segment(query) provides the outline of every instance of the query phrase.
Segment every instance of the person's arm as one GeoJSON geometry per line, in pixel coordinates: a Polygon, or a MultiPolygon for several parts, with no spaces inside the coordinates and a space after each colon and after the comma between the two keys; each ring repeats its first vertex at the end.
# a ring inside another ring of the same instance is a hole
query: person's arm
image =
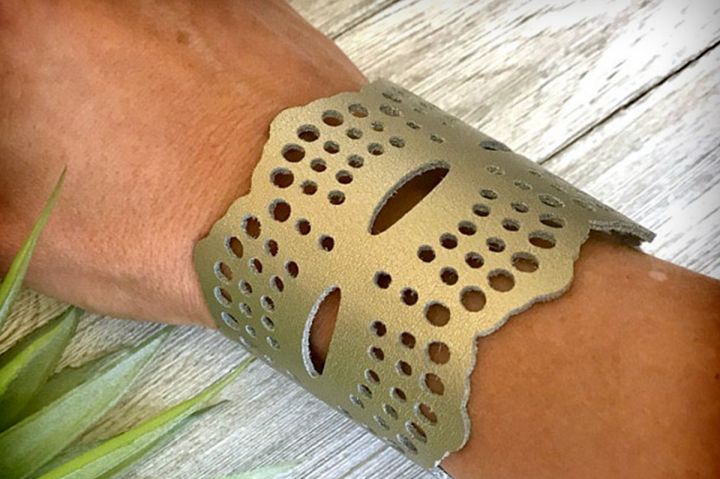
{"type": "MultiPolygon", "coordinates": [[[[250,190],[249,178],[265,141],[270,120],[282,109],[364,85],[365,79],[334,44],[318,33],[281,1],[214,2],[212,6],[177,1],[171,5],[142,2],[67,4],[40,2],[5,2],[0,9],[0,238],[0,270],[4,272],[64,165],[69,166],[66,184],[51,221],[41,239],[27,279],[32,287],[90,310],[132,318],[187,324],[213,325],[192,266],[192,248],[235,199],[250,190]]],[[[557,300],[532,307],[480,342],[470,401],[472,435],[465,448],[442,463],[458,479],[477,477],[638,477],[719,476],[720,468],[720,285],[714,281],[597,237],[583,247],[571,290],[557,300]]],[[[326,349],[328,338],[321,332],[312,341],[320,355],[326,349]]]]}

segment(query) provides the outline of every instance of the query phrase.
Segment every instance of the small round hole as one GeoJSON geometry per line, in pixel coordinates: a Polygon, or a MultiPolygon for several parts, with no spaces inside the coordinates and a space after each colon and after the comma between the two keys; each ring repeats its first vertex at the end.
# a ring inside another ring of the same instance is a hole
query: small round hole
{"type": "Polygon", "coordinates": [[[283,147],[282,154],[285,159],[289,162],[295,163],[301,161],[305,156],[305,150],[301,146],[293,144],[288,144],[283,147]]]}
{"type": "Polygon", "coordinates": [[[384,360],[384,352],[381,348],[373,346],[368,351],[371,358],[375,360],[380,361],[384,360]]]}
{"type": "Polygon", "coordinates": [[[358,384],[357,387],[359,394],[368,398],[372,398],[372,392],[369,388],[369,387],[363,384],[358,384]]]}
{"type": "Polygon", "coordinates": [[[502,225],[504,229],[511,232],[515,232],[519,230],[520,228],[520,224],[518,221],[511,219],[507,218],[502,221],[502,225]]]}
{"type": "Polygon", "coordinates": [[[375,274],[374,281],[377,286],[382,289],[387,289],[390,285],[392,281],[392,278],[390,274],[385,272],[380,271],[375,274]]]}
{"type": "Polygon", "coordinates": [[[373,418],[377,424],[379,426],[383,429],[385,430],[389,430],[389,426],[388,425],[383,418],[377,415],[374,415],[373,418]]]}
{"type": "Polygon", "coordinates": [[[428,345],[427,353],[429,358],[433,363],[440,364],[446,364],[450,359],[450,350],[447,344],[439,341],[435,341],[428,345]]]}
{"type": "Polygon", "coordinates": [[[496,192],[492,190],[488,189],[483,189],[481,190],[480,191],[480,195],[484,198],[490,200],[494,200],[498,198],[498,196],[496,192]]]}
{"type": "Polygon", "coordinates": [[[457,271],[453,268],[449,267],[446,267],[441,270],[440,275],[442,282],[448,285],[453,285],[457,283],[458,279],[458,275],[457,271]]]}
{"type": "Polygon", "coordinates": [[[283,222],[289,218],[291,213],[291,209],[290,204],[283,200],[276,200],[271,203],[269,210],[272,216],[276,221],[283,222]]]}
{"type": "Polygon", "coordinates": [[[505,174],[505,171],[500,167],[496,165],[489,165],[485,168],[487,172],[494,175],[501,176],[505,174]]]}
{"type": "Polygon", "coordinates": [[[273,349],[277,350],[281,348],[280,347],[279,343],[274,337],[270,336],[269,335],[266,339],[267,344],[273,349]]]}
{"type": "Polygon", "coordinates": [[[439,135],[435,134],[431,134],[430,136],[430,140],[436,143],[441,144],[445,141],[443,137],[439,135]]]}
{"type": "Polygon", "coordinates": [[[428,390],[433,393],[439,395],[444,395],[444,384],[439,376],[433,373],[427,373],[424,377],[424,383],[428,390]]]}
{"type": "Polygon", "coordinates": [[[396,365],[396,369],[399,374],[405,376],[411,376],[412,374],[412,368],[410,364],[405,361],[398,361],[396,365]]]}
{"type": "Polygon", "coordinates": [[[522,202],[514,202],[512,203],[511,204],[511,208],[512,206],[513,210],[519,213],[525,213],[529,211],[529,209],[528,205],[522,202]]]}
{"type": "Polygon", "coordinates": [[[379,337],[384,337],[387,332],[387,328],[385,324],[381,321],[377,320],[371,323],[370,327],[370,331],[375,335],[379,337]]]}
{"type": "Polygon", "coordinates": [[[222,281],[228,282],[232,280],[233,276],[232,270],[226,263],[222,262],[217,262],[215,265],[215,273],[218,279],[222,281]]]}
{"type": "Polygon", "coordinates": [[[444,233],[440,238],[440,242],[441,246],[447,249],[453,249],[458,246],[458,241],[455,235],[448,233],[444,233]]]}
{"type": "Polygon", "coordinates": [[[484,265],[484,260],[482,256],[476,252],[468,252],[465,257],[465,261],[468,266],[474,269],[478,269],[484,265]]]}
{"type": "Polygon", "coordinates": [[[394,147],[399,148],[403,148],[405,145],[405,140],[399,137],[391,137],[389,141],[390,145],[394,147]]]}
{"type": "Polygon", "coordinates": [[[440,327],[444,326],[449,323],[450,317],[450,310],[446,306],[438,302],[434,302],[427,305],[425,311],[425,316],[428,322],[433,325],[440,327]]]}
{"type": "Polygon", "coordinates": [[[344,184],[348,184],[352,182],[353,178],[352,174],[348,171],[344,170],[340,170],[336,175],[336,179],[339,183],[344,184]]]}
{"type": "Polygon", "coordinates": [[[421,125],[413,121],[408,121],[406,124],[408,127],[414,130],[417,130],[421,128],[421,125]]]}
{"type": "Polygon", "coordinates": [[[477,312],[482,310],[486,303],[486,296],[479,288],[475,287],[466,287],[461,293],[460,300],[461,298],[461,303],[467,311],[473,312],[477,312]]]}
{"type": "Polygon", "coordinates": [[[335,245],[335,241],[333,237],[328,235],[322,235],[320,238],[319,242],[320,246],[324,251],[329,252],[333,250],[335,245]]]}
{"type": "Polygon", "coordinates": [[[407,305],[411,306],[417,303],[418,299],[418,293],[414,289],[410,288],[404,288],[401,292],[401,298],[403,302],[407,305]]]}
{"type": "Polygon", "coordinates": [[[288,261],[285,265],[286,270],[291,277],[296,278],[298,278],[297,277],[299,273],[299,268],[297,264],[293,261],[288,261]]]}
{"type": "Polygon", "coordinates": [[[362,130],[361,130],[357,128],[351,128],[347,130],[346,131],[346,136],[349,138],[354,140],[362,138],[363,134],[362,130]]]}
{"type": "Polygon", "coordinates": [[[221,313],[221,317],[224,324],[234,330],[238,330],[239,328],[239,323],[237,319],[232,315],[231,314],[224,311],[221,313]]]}
{"type": "Polygon", "coordinates": [[[432,262],[436,256],[434,251],[432,247],[428,245],[424,245],[419,247],[417,254],[418,258],[422,261],[428,263],[432,262]]]}
{"type": "Polygon", "coordinates": [[[550,214],[541,214],[540,217],[540,222],[545,225],[549,227],[559,229],[564,227],[565,223],[563,219],[556,215],[550,214]]]}
{"type": "Polygon", "coordinates": [[[464,235],[469,236],[470,236],[474,235],[477,231],[476,225],[473,223],[469,221],[463,221],[459,223],[458,228],[459,232],[464,235]]]}
{"type": "Polygon", "coordinates": [[[249,261],[249,266],[252,271],[257,274],[258,274],[262,273],[263,269],[263,265],[261,261],[259,259],[255,258],[251,258],[249,261]]]}
{"type": "Polygon", "coordinates": [[[275,307],[274,301],[268,296],[262,296],[260,301],[262,306],[266,311],[270,312],[274,311],[275,307]]]}
{"type": "Polygon", "coordinates": [[[322,120],[326,125],[334,127],[338,126],[343,124],[344,120],[342,114],[335,110],[326,110],[322,115],[322,120]]]}
{"type": "Polygon", "coordinates": [[[274,240],[270,239],[266,241],[265,246],[265,250],[269,255],[274,257],[278,254],[279,248],[278,243],[274,240]]]}
{"type": "Polygon", "coordinates": [[[564,206],[564,204],[561,200],[556,197],[552,195],[543,193],[538,195],[539,200],[544,204],[550,207],[556,208],[564,206]]]}
{"type": "Polygon", "coordinates": [[[242,225],[245,232],[250,238],[256,239],[259,237],[261,230],[261,225],[258,219],[254,216],[250,216],[245,218],[242,225]]]}
{"type": "Polygon", "coordinates": [[[424,430],[420,426],[413,422],[406,423],[406,428],[413,438],[423,443],[427,442],[427,436],[424,430]]]}
{"type": "Polygon", "coordinates": [[[374,370],[370,369],[366,369],[365,372],[365,376],[366,378],[370,383],[377,384],[380,382],[380,378],[378,374],[374,370]]]}
{"type": "Polygon", "coordinates": [[[354,395],[349,395],[349,399],[352,404],[362,409],[364,406],[363,402],[357,397],[354,395]]]}
{"type": "Polygon", "coordinates": [[[254,338],[258,335],[257,334],[254,328],[250,325],[246,325],[245,328],[246,333],[251,337],[254,338]]]}
{"type": "MultiPolygon", "coordinates": [[[[252,318],[252,310],[251,308],[248,304],[244,303],[240,303],[242,304],[239,304],[239,309],[243,314],[245,316],[248,318],[252,318]]],[[[248,325],[246,329],[250,335],[254,337],[255,335],[255,329],[248,325]]]]}
{"type": "Polygon", "coordinates": [[[393,387],[390,392],[391,396],[392,397],[397,400],[401,402],[405,402],[407,400],[407,396],[403,390],[399,388],[393,387]]]}
{"type": "Polygon", "coordinates": [[[241,280],[238,285],[241,292],[245,295],[251,295],[253,291],[251,284],[244,280],[241,280]]]}
{"type": "Polygon", "coordinates": [[[376,156],[382,155],[384,153],[384,149],[383,146],[377,143],[370,143],[368,146],[368,152],[373,155],[376,156]]]}
{"type": "Polygon", "coordinates": [[[522,180],[514,180],[513,184],[518,188],[521,190],[526,191],[531,190],[532,186],[528,183],[522,180]]]}
{"type": "Polygon", "coordinates": [[[512,258],[512,263],[515,268],[519,271],[524,272],[533,272],[537,270],[539,266],[539,263],[536,257],[529,253],[521,252],[519,253],[515,253],[512,258]]]}
{"type": "Polygon", "coordinates": [[[371,128],[375,131],[380,132],[384,131],[384,125],[383,123],[378,121],[375,121],[371,123],[371,128]]]}
{"type": "Polygon", "coordinates": [[[296,230],[302,235],[306,235],[310,233],[311,231],[311,227],[310,222],[306,219],[299,219],[296,223],[296,230]]]}
{"type": "Polygon", "coordinates": [[[226,239],[226,246],[229,251],[234,257],[238,258],[242,258],[243,254],[243,245],[237,237],[233,236],[226,239]]]}
{"type": "Polygon", "coordinates": [[[488,282],[491,288],[497,291],[501,292],[505,292],[509,291],[514,288],[515,282],[513,275],[509,272],[505,270],[496,270],[491,272],[488,276],[488,282]]]}
{"type": "Polygon", "coordinates": [[[337,190],[333,190],[328,193],[328,198],[329,202],[333,205],[341,205],[345,200],[345,194],[341,191],[337,190]]]}
{"type": "Polygon", "coordinates": [[[486,205],[482,204],[475,204],[473,207],[473,212],[476,216],[481,217],[485,217],[489,216],[490,212],[490,208],[486,205]]]}
{"type": "Polygon", "coordinates": [[[297,133],[298,137],[304,141],[308,142],[312,142],[318,139],[320,135],[319,130],[313,125],[304,125],[298,128],[297,133]]]}
{"type": "Polygon", "coordinates": [[[214,295],[219,304],[225,307],[229,307],[233,301],[232,297],[228,291],[224,288],[218,287],[214,287],[214,295]]]}
{"type": "Polygon", "coordinates": [[[314,195],[317,191],[317,185],[314,181],[307,180],[302,183],[301,187],[303,194],[310,195],[314,195]]]}
{"type": "Polygon", "coordinates": [[[386,104],[384,104],[380,106],[380,111],[385,114],[389,116],[394,117],[400,116],[400,112],[399,109],[393,106],[386,104]]]}
{"type": "Polygon", "coordinates": [[[417,413],[419,417],[425,420],[431,424],[437,424],[437,416],[430,406],[424,403],[420,403],[417,407],[417,413]]]}
{"type": "Polygon", "coordinates": [[[413,349],[415,347],[416,341],[415,337],[410,333],[408,332],[403,332],[400,336],[400,343],[404,346],[409,349],[413,349]]]}
{"type": "Polygon", "coordinates": [[[364,160],[362,156],[356,155],[350,155],[347,160],[348,165],[354,168],[360,168],[364,165],[364,160]]]}
{"type": "Polygon", "coordinates": [[[339,144],[333,141],[326,141],[323,146],[324,151],[325,151],[330,154],[335,154],[339,152],[340,148],[339,144]]]}
{"type": "Polygon", "coordinates": [[[488,139],[490,140],[483,140],[479,145],[484,149],[490,151],[510,151],[510,149],[504,144],[496,140],[488,139]]]}
{"type": "Polygon", "coordinates": [[[276,276],[272,276],[270,280],[270,284],[271,288],[278,292],[283,292],[284,290],[284,283],[280,277],[276,276]]]}
{"type": "Polygon", "coordinates": [[[291,171],[287,169],[283,168],[276,168],[271,174],[271,180],[274,185],[280,188],[286,188],[293,184],[294,177],[291,171]]]}
{"type": "Polygon", "coordinates": [[[529,242],[533,245],[545,249],[550,249],[554,247],[556,243],[555,239],[553,235],[547,232],[537,231],[533,232],[529,235],[529,242]]]}
{"type": "Polygon", "coordinates": [[[262,316],[261,321],[261,323],[267,330],[272,331],[276,328],[275,327],[274,323],[271,318],[270,318],[266,316],[262,316]]]}
{"type": "Polygon", "coordinates": [[[364,118],[368,116],[368,110],[363,105],[359,104],[351,104],[348,109],[351,114],[356,117],[360,118],[364,118]]]}
{"type": "Polygon", "coordinates": [[[399,416],[396,410],[392,406],[388,404],[384,404],[383,407],[383,411],[390,417],[395,420],[397,420],[399,416]]]}
{"type": "Polygon", "coordinates": [[[502,239],[495,237],[491,237],[486,240],[487,248],[492,252],[500,252],[504,251],[505,247],[505,243],[502,239]]]}
{"type": "Polygon", "coordinates": [[[405,436],[401,434],[397,435],[398,440],[407,450],[409,452],[413,454],[417,454],[418,451],[416,446],[410,440],[410,439],[405,436]]]}
{"type": "Polygon", "coordinates": [[[324,172],[327,168],[325,161],[319,158],[317,158],[311,161],[311,169],[317,172],[324,172]]]}

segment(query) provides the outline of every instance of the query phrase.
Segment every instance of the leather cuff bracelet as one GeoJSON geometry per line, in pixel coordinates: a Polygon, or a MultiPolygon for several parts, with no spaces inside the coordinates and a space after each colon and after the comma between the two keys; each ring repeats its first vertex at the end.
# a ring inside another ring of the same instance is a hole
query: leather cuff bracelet
{"type": "Polygon", "coordinates": [[[431,467],[467,442],[470,426],[466,405],[469,394],[469,376],[475,364],[476,338],[492,333],[511,317],[536,303],[557,297],[569,287],[579,249],[592,229],[612,233],[633,244],[652,239],[652,233],[503,145],[392,83],[378,80],[357,92],[344,93],[281,112],[272,123],[269,140],[253,174],[251,193],[237,200],[195,249],[195,263],[209,307],[221,331],[237,340],[322,399],[405,452],[422,466],[431,467]],[[336,320],[324,365],[311,354],[310,335],[317,318],[336,320]]]}

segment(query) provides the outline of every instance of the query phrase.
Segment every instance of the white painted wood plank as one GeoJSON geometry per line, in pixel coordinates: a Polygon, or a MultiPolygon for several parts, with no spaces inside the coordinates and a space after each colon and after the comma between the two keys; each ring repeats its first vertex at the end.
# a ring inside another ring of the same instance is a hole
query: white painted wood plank
{"type": "Polygon", "coordinates": [[[720,3],[713,0],[635,1],[629,0],[603,1],[591,0],[573,1],[535,0],[451,1],[414,0],[396,3],[338,39],[338,43],[369,77],[386,77],[410,89],[535,160],[547,157],[572,138],[588,128],[720,39],[720,3]]]}
{"type": "MultiPolygon", "coordinates": [[[[370,75],[384,74],[417,91],[532,157],[543,158],[717,40],[718,11],[710,9],[704,17],[681,1],[667,5],[614,2],[603,8],[584,11],[589,2],[558,3],[520,2],[413,2],[394,5],[340,38],[340,42],[370,75]],[[637,40],[641,56],[621,50],[637,40]]],[[[655,252],[710,274],[718,274],[717,208],[718,172],[717,124],[717,74],[706,57],[678,75],[550,161],[549,168],[567,176],[630,215],[660,230],[655,252]],[[693,231],[679,235],[678,222],[688,219],[688,210],[698,219],[693,231]],[[661,200],[663,194],[673,198],[673,210],[661,200]],[[606,173],[600,176],[592,165],[601,165],[606,173]],[[682,174],[680,182],[674,183],[671,174],[682,174]]],[[[222,395],[232,401],[203,422],[194,424],[173,442],[124,476],[135,478],[180,477],[204,478],[292,459],[302,461],[290,477],[412,478],[429,477],[397,454],[260,363],[255,365],[222,395]]],[[[179,328],[151,368],[98,429],[107,435],[132,426],[148,414],[184,399],[204,387],[246,356],[241,348],[211,332],[193,328],[179,328]]],[[[74,363],[124,342],[134,342],[158,328],[153,325],[93,317],[84,321],[67,360],[74,363]]],[[[30,315],[33,321],[13,321],[9,330],[0,336],[0,350],[60,309],[62,304],[26,291],[13,319],[30,315]]],[[[339,19],[353,17],[347,26],[366,16],[350,8],[345,17],[340,3],[293,1],[300,8],[308,5],[310,21],[332,34],[339,19]]]]}
{"type": "Polygon", "coordinates": [[[310,23],[330,38],[334,38],[365,19],[371,17],[377,12],[398,0],[345,0],[339,1],[289,0],[290,4],[310,23]]]}
{"type": "Polygon", "coordinates": [[[715,49],[624,111],[618,114],[549,162],[545,166],[654,230],[658,235],[655,241],[644,248],[662,258],[720,279],[720,114],[720,47],[715,49]]]}

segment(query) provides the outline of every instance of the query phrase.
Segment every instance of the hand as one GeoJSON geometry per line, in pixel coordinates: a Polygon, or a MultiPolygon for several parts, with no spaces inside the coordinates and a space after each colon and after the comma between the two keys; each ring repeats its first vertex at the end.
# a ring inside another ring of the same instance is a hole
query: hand
{"type": "Polygon", "coordinates": [[[171,322],[212,324],[192,266],[192,248],[233,201],[249,189],[250,176],[265,141],[270,120],[281,110],[342,91],[358,89],[366,80],[338,48],[280,0],[249,0],[197,4],[193,2],[4,2],[0,8],[0,104],[0,271],[6,270],[64,166],[68,168],[66,182],[53,216],[39,243],[27,279],[31,287],[91,310],[123,317],[171,322]]]}

